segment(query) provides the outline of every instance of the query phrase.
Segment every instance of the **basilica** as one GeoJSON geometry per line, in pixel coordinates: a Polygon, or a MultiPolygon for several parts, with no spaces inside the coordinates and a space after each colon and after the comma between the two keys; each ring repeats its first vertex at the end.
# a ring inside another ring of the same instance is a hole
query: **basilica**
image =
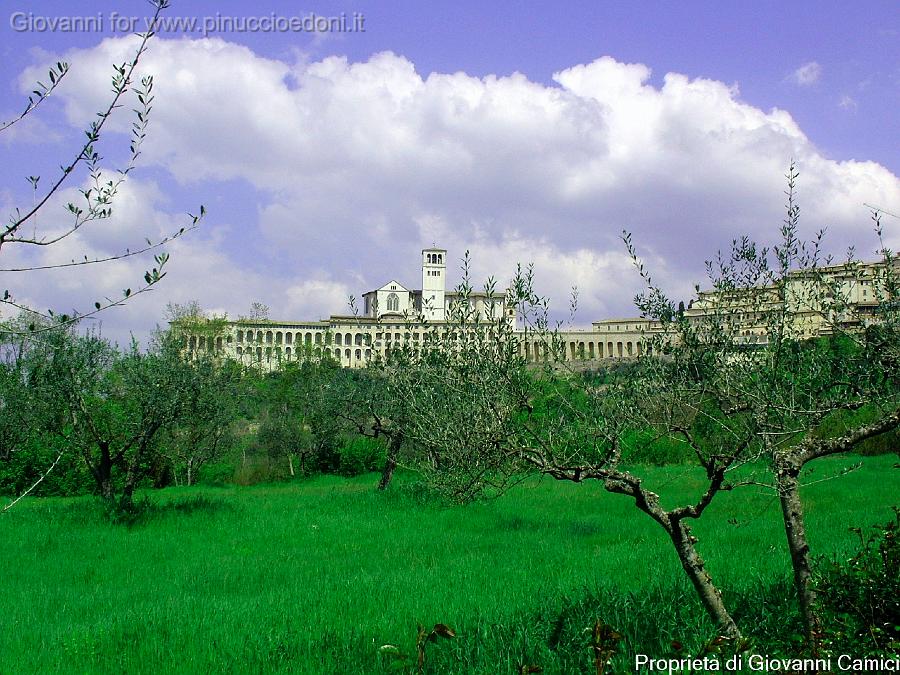
{"type": "MultiPolygon", "coordinates": [[[[333,315],[325,319],[310,321],[283,321],[264,319],[243,319],[226,322],[223,332],[215,337],[189,337],[189,349],[212,350],[228,358],[269,370],[311,353],[318,355],[329,354],[344,367],[363,367],[377,354],[386,355],[393,348],[409,341],[422,341],[428,327],[446,321],[451,305],[459,300],[457,292],[446,289],[447,250],[438,248],[428,248],[421,251],[421,288],[409,288],[395,279],[362,295],[362,306],[358,314],[333,315]]],[[[559,335],[565,342],[566,359],[583,361],[610,358],[626,358],[641,355],[647,331],[653,329],[653,323],[642,318],[596,321],[590,329],[566,330],[559,335]]],[[[473,291],[467,294],[471,309],[480,320],[507,320],[513,329],[518,329],[515,309],[507,306],[507,290],[473,291]]],[[[531,338],[524,330],[519,329],[521,354],[531,360],[546,358],[546,347],[538,337],[531,338]]]]}
{"type": "MultiPolygon", "coordinates": [[[[189,350],[206,350],[268,371],[309,354],[331,356],[344,367],[363,367],[377,355],[386,356],[398,346],[424,341],[426,331],[447,321],[451,308],[463,300],[457,292],[446,289],[446,249],[430,248],[421,251],[421,288],[411,289],[395,279],[363,294],[361,311],[313,321],[278,321],[266,319],[242,319],[226,322],[216,336],[190,336],[186,345],[189,350]]],[[[821,268],[818,282],[807,272],[790,272],[784,291],[796,336],[802,339],[830,333],[837,324],[832,320],[826,321],[821,310],[801,300],[817,296],[810,284],[826,283],[833,293],[838,287],[847,304],[837,321],[843,329],[858,330],[878,320],[877,308],[886,291],[881,287],[880,263],[862,263],[821,268]]],[[[561,329],[554,334],[558,358],[587,365],[600,360],[635,358],[646,352],[651,338],[662,330],[658,322],[642,318],[596,320],[589,329],[561,329]]],[[[725,316],[736,328],[735,339],[748,345],[765,344],[768,329],[760,317],[781,301],[773,286],[754,289],[737,289],[730,297],[718,292],[702,292],[684,312],[689,320],[700,322],[711,316],[725,316]],[[748,298],[756,298],[751,309],[748,298]]],[[[517,325],[516,309],[507,305],[507,290],[466,293],[470,316],[481,321],[505,320],[518,338],[519,354],[531,362],[549,359],[547,339],[517,325]]]]}

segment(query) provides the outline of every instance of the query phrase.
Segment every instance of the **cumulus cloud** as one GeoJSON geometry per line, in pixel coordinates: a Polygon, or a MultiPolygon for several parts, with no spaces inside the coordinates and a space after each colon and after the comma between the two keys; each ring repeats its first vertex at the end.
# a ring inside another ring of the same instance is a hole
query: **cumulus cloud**
{"type": "Polygon", "coordinates": [[[818,62],[810,61],[800,66],[791,74],[790,79],[796,84],[802,86],[810,86],[819,81],[822,73],[822,67],[818,62]]]}
{"type": "MultiPolygon", "coordinates": [[[[144,158],[199,194],[193,202],[241,184],[254,207],[250,222],[213,223],[173,247],[172,271],[158,294],[202,302],[238,314],[255,298],[272,306],[272,316],[302,320],[346,311],[345,299],[394,278],[417,288],[419,250],[434,243],[447,247],[453,260],[470,248],[476,274],[507,283],[519,262],[536,264],[538,285],[564,313],[570,286],[579,285],[582,322],[629,313],[638,284],[619,237],[626,228],[674,296],[686,299],[694,282],[702,281],[703,261],[743,233],[771,242],[783,215],[784,172],[792,158],[799,164],[802,218],[809,233],[827,225],[835,249],[856,242],[866,252],[863,203],[900,204],[900,180],[877,163],[825,158],[785,110],[764,111],[742,101],[736,85],[669,72],[656,87],[648,67],[604,57],[559,71],[548,86],[521,75],[474,77],[461,72],[421,75],[406,57],[384,52],[356,64],[336,55],[315,62],[266,59],[245,47],[214,39],[156,40],[143,66],[155,75],[157,100],[144,158]]],[[[109,64],[122,61],[135,43],[118,37],[64,56],[77,66],[61,93],[69,120],[77,126],[88,120],[107,95],[109,64]]],[[[151,193],[139,197],[149,221],[172,206],[151,193]]],[[[808,84],[821,69],[814,62],[800,67],[808,84]]],[[[23,87],[46,66],[22,74],[23,87]]],[[[117,128],[126,133],[128,120],[120,117],[117,128]]]]}

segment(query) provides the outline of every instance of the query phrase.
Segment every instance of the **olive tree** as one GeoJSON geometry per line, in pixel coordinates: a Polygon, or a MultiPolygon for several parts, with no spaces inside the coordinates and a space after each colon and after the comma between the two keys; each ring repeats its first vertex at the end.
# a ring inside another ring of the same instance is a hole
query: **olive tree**
{"type": "Polygon", "coordinates": [[[404,449],[410,446],[405,442],[406,436],[405,405],[393,397],[389,381],[384,374],[381,361],[376,360],[363,370],[353,370],[349,369],[336,371],[329,387],[329,404],[330,414],[343,421],[351,431],[364,437],[383,441],[385,445],[385,458],[377,488],[380,492],[388,488],[401,461],[404,449]]]}
{"type": "Polygon", "coordinates": [[[123,352],[95,333],[79,334],[72,329],[48,331],[50,354],[48,368],[53,386],[45,388],[40,392],[51,399],[46,404],[59,410],[66,421],[58,430],[74,454],[80,457],[94,481],[97,494],[112,507],[126,511],[132,506],[134,492],[149,475],[157,458],[160,433],[183,420],[193,394],[192,386],[193,366],[183,358],[177,346],[167,343],[143,353],[134,343],[123,352]]]}
{"type": "MultiPolygon", "coordinates": [[[[666,373],[679,385],[659,391],[657,363],[631,371],[629,379],[613,377],[601,386],[555,370],[553,361],[561,361],[563,346],[547,317],[547,302],[535,295],[531,270],[518,272],[508,298],[526,325],[524,333],[516,331],[505,315],[478,315],[469,299],[471,288],[464,264],[464,280],[446,323],[432,325],[422,344],[396,351],[384,367],[394,398],[405,405],[405,434],[422,449],[411,458],[433,485],[453,500],[464,501],[486,493],[502,491],[533,472],[570,482],[598,481],[607,491],[626,496],[664,530],[702,604],[722,635],[736,639],[741,635],[699,551],[690,523],[701,517],[717,493],[725,487],[725,473],[740,455],[711,451],[706,441],[690,431],[696,414],[681,398],[694,387],[693,353],[674,354],[666,362],[666,373]],[[624,465],[645,444],[656,441],[642,433],[645,420],[661,416],[680,421],[679,437],[693,446],[707,477],[706,487],[690,502],[667,509],[639,474],[624,465]],[[520,343],[542,341],[549,357],[540,367],[527,361],[520,343]]],[[[494,292],[491,281],[485,292],[494,292]]]]}
{"type": "Polygon", "coordinates": [[[467,283],[460,289],[462,300],[445,326],[435,326],[421,348],[407,350],[386,370],[397,397],[408,405],[407,436],[428,450],[419,458],[421,470],[453,499],[467,499],[486,490],[502,490],[530,468],[564,481],[599,480],[607,491],[628,496],[665,531],[702,604],[725,637],[741,634],[706,566],[689,523],[701,517],[719,493],[746,485],[770,485],[780,502],[800,608],[810,646],[815,647],[818,625],[801,493],[803,466],[816,459],[853,450],[867,440],[900,427],[900,345],[897,341],[897,260],[883,244],[877,264],[862,264],[852,253],[839,265],[824,254],[822,233],[806,244],[798,236],[799,213],[794,192],[797,175],[793,167],[789,173],[787,214],[777,245],[766,249],[743,237],[707,264],[711,291],[699,291],[686,310],[668,298],[641,263],[627,233],[624,241],[647,285],[635,302],[648,323],[645,350],[631,369],[611,372],[602,384],[567,375],[557,329],[546,320],[546,303],[534,294],[531,272],[517,275],[510,298],[526,319],[525,333],[515,333],[502,319],[487,323],[474,316],[466,300],[467,283]],[[626,469],[645,447],[666,440],[686,447],[707,478],[694,501],[666,509],[636,469],[626,469]],[[549,358],[540,368],[528,363],[518,343],[541,341],[549,358]],[[868,286],[870,302],[861,302],[861,285],[868,286]]]}
{"type": "Polygon", "coordinates": [[[184,384],[184,405],[181,413],[173,423],[163,428],[162,451],[170,463],[176,483],[190,486],[194,484],[202,467],[223,457],[233,442],[233,427],[238,414],[238,401],[243,392],[243,379],[241,370],[238,365],[226,360],[220,362],[209,355],[204,355],[191,361],[187,369],[184,384]]]}
{"type": "Polygon", "coordinates": [[[270,456],[286,462],[291,476],[295,475],[294,456],[300,459],[300,473],[335,469],[339,462],[338,449],[342,424],[332,411],[331,384],[339,367],[329,356],[317,356],[311,350],[300,361],[288,361],[280,370],[259,376],[258,394],[262,411],[258,439],[270,456]]]}
{"type": "MultiPolygon", "coordinates": [[[[684,398],[716,432],[718,453],[762,468],[725,483],[730,488],[743,484],[769,486],[778,497],[807,644],[815,650],[820,627],[816,609],[810,550],[801,495],[803,468],[816,459],[852,451],[868,440],[900,428],[900,373],[897,301],[897,260],[882,242],[876,263],[862,263],[851,249],[841,263],[824,254],[824,231],[807,242],[799,236],[799,210],[795,192],[798,175],[793,164],[788,174],[787,211],[776,246],[762,247],[746,238],[734,241],[730,253],[719,255],[707,265],[711,290],[697,295],[689,311],[680,314],[641,267],[649,289],[636,300],[644,314],[662,324],[667,345],[659,345],[666,358],[647,360],[661,377],[655,386],[669,390],[679,383],[666,374],[670,363],[691,356],[694,394],[684,398]]],[[[666,432],[683,431],[680,422],[662,419],[666,432]]],[[[873,213],[875,228],[881,242],[880,213],[873,213]]],[[[624,237],[633,257],[637,259],[629,237],[624,237]]]]}

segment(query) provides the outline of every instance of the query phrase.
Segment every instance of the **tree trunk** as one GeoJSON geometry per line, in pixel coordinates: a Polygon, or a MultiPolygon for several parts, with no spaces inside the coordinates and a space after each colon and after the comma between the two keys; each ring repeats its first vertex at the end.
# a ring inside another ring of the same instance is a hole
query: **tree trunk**
{"type": "Polygon", "coordinates": [[[186,486],[192,486],[192,466],[193,462],[192,458],[188,458],[186,465],[186,486]]]}
{"type": "Polygon", "coordinates": [[[391,434],[386,460],[377,489],[381,491],[386,490],[392,480],[393,475],[397,465],[397,461],[400,449],[403,439],[401,434],[391,434]]]}
{"type": "Polygon", "coordinates": [[[815,654],[818,650],[819,621],[815,611],[815,592],[811,579],[812,575],[808,542],[805,530],[803,507],[799,492],[799,468],[780,466],[776,472],[776,480],[793,571],[795,588],[797,593],[807,644],[815,654]]]}
{"type": "Polygon", "coordinates": [[[96,467],[95,478],[101,498],[110,503],[114,498],[114,490],[112,480],[112,462],[108,445],[107,443],[100,443],[100,460],[96,467]]]}
{"type": "Polygon", "coordinates": [[[692,583],[706,611],[716,624],[720,634],[726,637],[739,639],[741,635],[740,631],[724,604],[721,594],[705,567],[705,563],[697,551],[695,546],[696,540],[691,534],[690,528],[680,519],[671,523],[670,527],[666,528],[674,545],[682,566],[692,583]]]}
{"type": "Polygon", "coordinates": [[[125,511],[131,508],[133,504],[133,496],[138,478],[137,463],[137,459],[129,464],[125,478],[122,492],[119,503],[120,510],[125,511]]]}
{"type": "Polygon", "coordinates": [[[292,457],[292,453],[288,452],[287,456],[288,460],[290,476],[293,477],[291,478],[295,477],[295,472],[292,457]]]}

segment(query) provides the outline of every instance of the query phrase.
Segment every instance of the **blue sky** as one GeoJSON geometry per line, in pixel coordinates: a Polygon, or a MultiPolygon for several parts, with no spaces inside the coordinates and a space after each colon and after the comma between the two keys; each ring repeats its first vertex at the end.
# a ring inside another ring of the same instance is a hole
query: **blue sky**
{"type": "MultiPolygon", "coordinates": [[[[162,33],[144,63],[156,78],[158,98],[142,163],[128,184],[113,220],[71,242],[55,256],[104,253],[169,229],[200,202],[211,211],[201,230],[172,246],[171,274],[152,296],[105,315],[104,330],[120,340],[131,329],[144,336],[169,300],[192,300],[235,317],[261,299],[281,318],[306,319],[344,311],[346,294],[359,293],[392,277],[417,287],[417,249],[435,242],[449,248],[451,260],[471,248],[477,273],[507,279],[518,262],[534,262],[546,293],[563,309],[570,285],[580,286],[581,322],[628,313],[638,281],[628,268],[617,234],[627,227],[672,294],[684,297],[702,276],[702,261],[741,233],[771,240],[782,212],[783,173],[792,158],[799,163],[804,224],[810,233],[826,225],[835,250],[855,243],[863,253],[873,248],[863,201],[900,213],[900,13],[893,2],[829,3],[602,2],[558,3],[390,2],[256,3],[173,0],[168,17],[251,16],[255,17],[364,16],[364,32],[310,34],[267,32],[162,33]]],[[[9,118],[46,64],[65,57],[74,67],[57,97],[16,132],[0,135],[5,158],[0,174],[0,205],[7,211],[31,200],[25,175],[51,176],[105,96],[112,62],[127,57],[130,39],[110,29],[110,15],[145,17],[150,5],[136,0],[73,2],[34,0],[5,4],[0,31],[1,118],[9,118]],[[104,17],[104,33],[21,30],[22,24],[79,15],[104,17]]],[[[1,283],[36,305],[65,309],[84,305],[141,275],[147,261],[130,261],[102,271],[7,278],[1,283]]],[[[46,261],[47,252],[7,249],[0,254],[9,261],[46,261]]],[[[108,136],[103,154],[114,167],[125,136],[108,136]]],[[[57,211],[47,213],[41,227],[54,228],[57,211]]],[[[125,114],[115,129],[127,130],[125,114]]]]}

